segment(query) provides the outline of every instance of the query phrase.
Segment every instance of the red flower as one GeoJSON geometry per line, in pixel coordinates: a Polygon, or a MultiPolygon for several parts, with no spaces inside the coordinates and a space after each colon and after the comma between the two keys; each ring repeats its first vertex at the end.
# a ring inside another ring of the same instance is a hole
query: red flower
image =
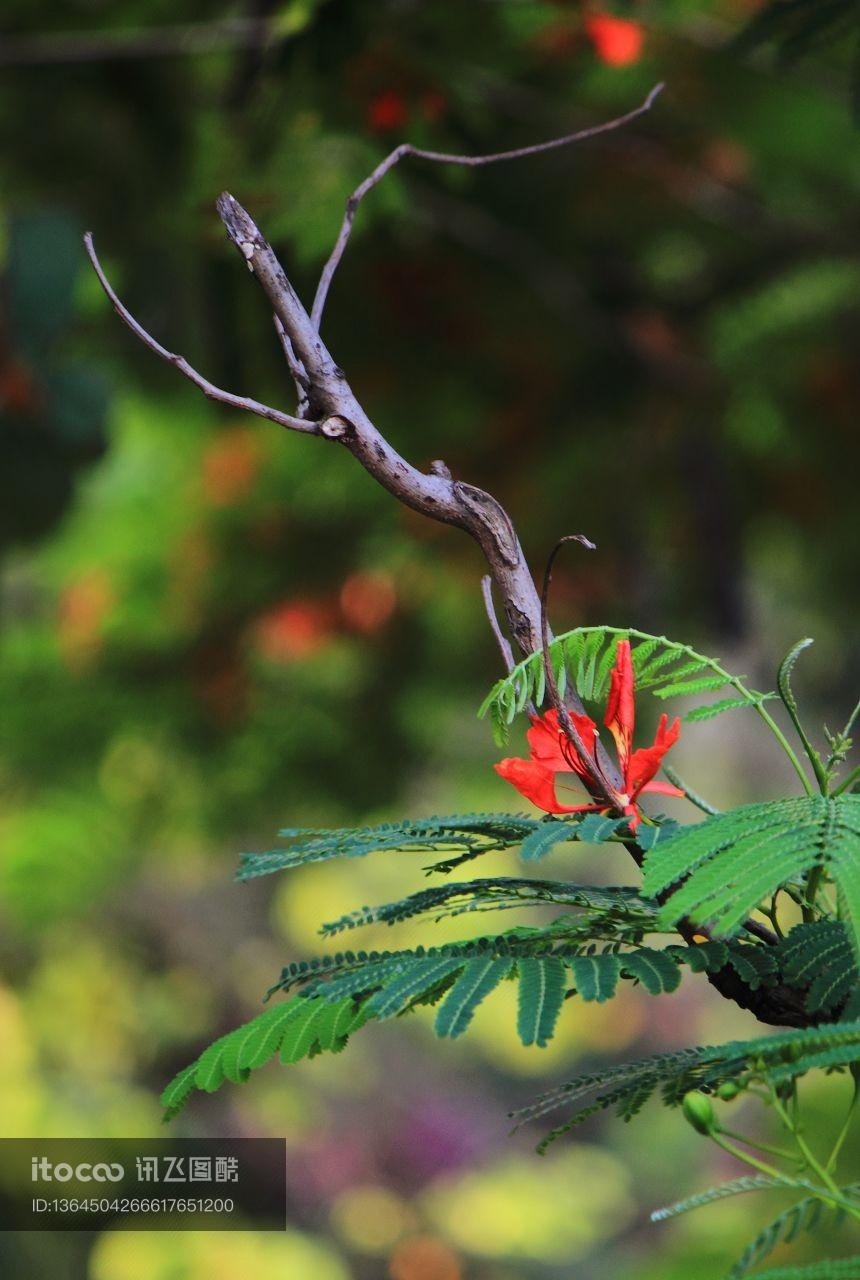
{"type": "Polygon", "coordinates": [[[408,119],[408,107],[402,95],[393,89],[378,93],[368,104],[366,116],[368,127],[378,133],[392,132],[402,127],[408,119]]]}
{"type": "MultiPolygon", "coordinates": [[[[619,640],[615,665],[610,674],[611,683],[604,723],[614,738],[624,790],[618,796],[620,811],[630,819],[630,828],[634,830],[640,820],[637,798],[644,792],[683,797],[683,791],[667,783],[653,781],[663,757],[677,740],[680,732],[678,718],[669,728],[667,715],[662,715],[652,747],[632,751],[635,716],[633,668],[629,640],[619,640]]],[[[555,774],[572,772],[587,781],[591,775],[588,766],[559,724],[557,711],[551,710],[540,717],[533,717],[527,736],[530,749],[530,759],[508,758],[495,765],[496,771],[537,806],[549,813],[598,812],[607,809],[606,803],[563,805],[557,799],[555,774]]],[[[590,761],[594,761],[597,727],[588,715],[571,713],[571,718],[590,761]]]]}
{"type": "Polygon", "coordinates": [[[592,14],[585,17],[585,30],[594,47],[598,57],[607,65],[620,67],[635,63],[640,57],[644,41],[643,29],[636,22],[603,14],[592,14]]]}

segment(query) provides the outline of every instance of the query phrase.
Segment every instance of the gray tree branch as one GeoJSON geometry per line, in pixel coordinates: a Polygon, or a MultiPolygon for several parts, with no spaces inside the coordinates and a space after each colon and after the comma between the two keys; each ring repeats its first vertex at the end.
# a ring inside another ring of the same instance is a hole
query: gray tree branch
{"type": "Polygon", "coordinates": [[[158,356],[175,367],[210,399],[226,405],[270,420],[286,428],[313,434],[325,434],[322,424],[297,418],[253,399],[235,394],[217,387],[191,366],[185,358],[166,349],[140,324],[122,302],[111,285],[96,254],[91,233],[87,232],[83,238],[89,259],[104,291],[119,316],[136,337],[158,356]]]}
{"type": "Polygon", "coordinates": [[[330,286],[348,244],[359,205],[374,187],[403,159],[407,157],[441,164],[475,168],[534,156],[571,145],[617,129],[631,122],[649,110],[665,86],[661,83],[657,83],[640,106],[615,119],[540,143],[498,153],[472,156],[439,152],[418,148],[406,143],[395,148],[349,196],[342,222],[334,248],[322,271],[311,311],[311,319],[315,328],[319,330],[330,286]]]}

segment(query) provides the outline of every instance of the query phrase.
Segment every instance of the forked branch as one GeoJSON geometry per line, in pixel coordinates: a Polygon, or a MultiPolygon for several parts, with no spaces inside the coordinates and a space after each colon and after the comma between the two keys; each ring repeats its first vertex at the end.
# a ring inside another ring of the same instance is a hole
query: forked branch
{"type": "MultiPolygon", "coordinates": [[[[510,648],[494,616],[490,580],[499,592],[512,641],[524,655],[547,649],[546,615],[512,523],[501,504],[489,493],[452,477],[444,463],[436,461],[423,472],[405,460],[371,422],[320,336],[319,325],[330,284],[348,242],[357,208],[362,198],[405,156],[472,167],[539,154],[620,127],[649,109],[662,86],[657,86],[639,108],[616,120],[559,139],[495,155],[471,157],[424,151],[407,145],[395,149],[350,197],[338,239],[323,272],[310,313],[302,304],[273,251],[246,210],[227,192],[216,203],[229,237],[260,284],[274,315],[277,333],[299,394],[300,416],[292,415],[253,399],[218,388],[179,355],[168,350],[145,330],[118,297],[99,262],[89,233],[85,239],[88,255],[105,293],[121,319],[150,350],[177,369],[211,399],[294,430],[342,444],[368,473],[402,503],[428,517],[466,530],[479,543],[491,572],[483,589],[489,617],[507,667],[513,661],[510,648]]],[[[797,994],[782,988],[752,990],[734,973],[723,971],[709,978],[720,993],[752,1011],[760,1020],[781,1025],[807,1025],[809,1017],[797,1003],[797,994]]],[[[622,785],[618,770],[597,740],[594,767],[585,784],[595,800],[615,808],[622,785]]],[[[546,676],[564,728],[576,746],[576,730],[565,708],[582,713],[583,707],[575,690],[569,690],[563,705],[550,670],[546,676]]],[[[751,921],[747,928],[765,941],[771,940],[763,926],[751,921]]]]}
{"type": "MultiPolygon", "coordinates": [[[[541,154],[618,128],[649,110],[662,86],[656,86],[641,106],[617,119],[529,147],[483,156],[463,156],[422,150],[406,144],[395,149],[350,197],[337,242],[324,268],[310,313],[303,306],[274,252],[247,211],[227,192],[218,199],[217,208],[228,235],[261,285],[274,314],[277,333],[300,396],[299,417],[217,387],[197,371],[183,357],[167,350],[137,321],[117,295],[97,258],[90,234],[86,238],[87,252],[103,288],[125,325],[158,356],[173,365],[213,400],[275,422],[284,427],[342,443],[378,483],[404,504],[433,519],[462,528],[480,544],[501,599],[511,638],[524,655],[542,648],[541,602],[512,522],[500,503],[490,493],[452,477],[444,464],[434,463],[426,473],[405,460],[371,422],[320,336],[319,324],[330,284],[348,242],[359,202],[406,155],[437,163],[477,167],[541,154]]],[[[598,743],[598,764],[592,784],[601,800],[618,789],[617,771],[598,743]]],[[[571,691],[567,701],[575,711],[583,710],[576,693],[571,691]]]]}

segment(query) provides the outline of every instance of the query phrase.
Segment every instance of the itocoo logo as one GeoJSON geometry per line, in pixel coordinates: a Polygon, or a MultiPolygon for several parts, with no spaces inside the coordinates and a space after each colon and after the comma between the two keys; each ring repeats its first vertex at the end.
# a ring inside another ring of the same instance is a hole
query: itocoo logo
{"type": "Polygon", "coordinates": [[[84,1182],[119,1182],[124,1176],[125,1170],[121,1164],[101,1162],[94,1163],[82,1162],[76,1165],[65,1162],[52,1163],[47,1157],[33,1157],[31,1163],[31,1181],[50,1181],[67,1182],[73,1180],[84,1182]]]}

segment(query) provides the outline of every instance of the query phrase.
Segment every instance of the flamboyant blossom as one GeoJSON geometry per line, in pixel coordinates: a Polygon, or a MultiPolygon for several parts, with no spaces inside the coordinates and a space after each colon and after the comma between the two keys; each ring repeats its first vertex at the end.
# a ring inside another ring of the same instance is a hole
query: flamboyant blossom
{"type": "Polygon", "coordinates": [[[644,33],[642,27],[636,22],[602,13],[593,13],[585,17],[585,29],[599,59],[607,65],[618,67],[630,65],[638,61],[641,55],[644,42],[644,33]]]}
{"type": "MultiPolygon", "coordinates": [[[[521,794],[548,813],[599,812],[608,809],[605,803],[564,804],[559,802],[555,789],[566,785],[556,781],[556,775],[574,773],[586,781],[592,776],[598,727],[589,716],[570,712],[571,718],[588,759],[584,760],[559,723],[557,710],[552,709],[540,717],[534,716],[527,734],[530,750],[530,759],[507,758],[495,765],[497,772],[519,790],[521,794]]],[[[653,745],[632,751],[635,717],[633,666],[629,641],[619,640],[615,665],[610,674],[611,683],[604,722],[615,742],[623,789],[618,793],[619,811],[628,817],[631,830],[641,821],[637,799],[643,792],[683,797],[681,789],[667,783],[653,781],[663,758],[679,736],[679,719],[669,726],[666,714],[661,717],[653,745]]]]}

